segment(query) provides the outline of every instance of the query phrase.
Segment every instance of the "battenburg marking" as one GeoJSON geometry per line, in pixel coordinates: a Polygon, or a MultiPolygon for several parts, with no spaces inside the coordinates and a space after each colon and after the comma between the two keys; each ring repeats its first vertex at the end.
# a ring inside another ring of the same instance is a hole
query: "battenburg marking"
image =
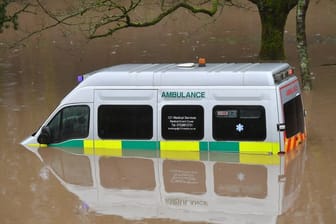
{"type": "Polygon", "coordinates": [[[205,98],[205,92],[199,91],[190,91],[186,92],[170,91],[163,91],[161,95],[162,98],[199,98],[205,98]]]}

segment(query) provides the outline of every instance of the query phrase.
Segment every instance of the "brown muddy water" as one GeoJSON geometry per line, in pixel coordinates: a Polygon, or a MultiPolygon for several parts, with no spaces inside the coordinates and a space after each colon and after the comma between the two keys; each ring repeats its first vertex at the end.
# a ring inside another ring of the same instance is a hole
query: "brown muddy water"
{"type": "MultiPolygon", "coordinates": [[[[18,144],[26,137],[35,131],[63,98],[76,84],[76,76],[99,68],[122,63],[152,63],[163,62],[174,63],[194,61],[198,57],[206,57],[208,62],[240,62],[255,61],[258,52],[260,32],[258,14],[254,11],[247,11],[243,9],[227,9],[215,20],[204,17],[196,17],[180,11],[154,27],[122,31],[111,37],[87,42],[77,31],[61,28],[46,32],[25,42],[25,47],[7,49],[4,44],[18,37],[18,33],[10,32],[0,35],[0,120],[1,124],[0,135],[0,223],[51,223],[182,223],[186,222],[219,223],[310,223],[333,224],[336,219],[336,150],[335,146],[336,108],[336,3],[327,1],[312,1],[307,20],[307,26],[312,68],[315,78],[313,91],[304,94],[304,102],[308,113],[307,120],[308,140],[305,148],[296,153],[276,158],[272,165],[260,157],[261,165],[243,164],[237,163],[237,155],[206,154],[183,162],[158,156],[158,152],[145,152],[135,155],[125,153],[124,157],[111,157],[89,156],[47,147],[30,151],[18,144]]],[[[297,56],[295,46],[294,14],[291,14],[286,27],[286,45],[287,61],[297,67],[297,56]]],[[[25,26],[40,24],[41,20],[27,17],[25,26]]]]}

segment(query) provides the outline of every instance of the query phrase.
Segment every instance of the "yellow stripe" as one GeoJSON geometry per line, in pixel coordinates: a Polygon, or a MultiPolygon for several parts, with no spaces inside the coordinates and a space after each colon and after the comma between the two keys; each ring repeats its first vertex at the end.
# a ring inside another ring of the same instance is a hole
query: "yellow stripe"
{"type": "Polygon", "coordinates": [[[33,144],[28,144],[28,146],[33,147],[46,147],[49,145],[45,144],[41,144],[37,143],[36,144],[32,143],[33,144]]]}
{"type": "Polygon", "coordinates": [[[121,140],[94,140],[96,141],[90,140],[84,140],[84,154],[89,155],[111,156],[122,156],[122,145],[121,140]]]}
{"type": "Polygon", "coordinates": [[[83,142],[84,148],[93,148],[94,146],[94,141],[92,140],[84,140],[84,144],[83,142]]]}
{"type": "Polygon", "coordinates": [[[94,143],[96,148],[115,149],[122,149],[122,141],[120,140],[96,140],[94,143]]]}
{"type": "Polygon", "coordinates": [[[200,160],[200,153],[197,151],[160,151],[160,158],[164,159],[168,159],[185,160],[200,160]]]}
{"type": "Polygon", "coordinates": [[[122,141],[120,140],[88,140],[84,140],[84,144],[83,142],[84,148],[92,148],[96,147],[98,148],[115,149],[121,149],[122,147],[122,141]]]}
{"type": "Polygon", "coordinates": [[[239,152],[261,154],[267,154],[271,153],[276,154],[278,153],[280,148],[279,143],[267,142],[239,142],[239,152]]]}
{"type": "Polygon", "coordinates": [[[199,142],[197,141],[161,141],[160,144],[160,150],[163,151],[199,151],[199,142]]]}

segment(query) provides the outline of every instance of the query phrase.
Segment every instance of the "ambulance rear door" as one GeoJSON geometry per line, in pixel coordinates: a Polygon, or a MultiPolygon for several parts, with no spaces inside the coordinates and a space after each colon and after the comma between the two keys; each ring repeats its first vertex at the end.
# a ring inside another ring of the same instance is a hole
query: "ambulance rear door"
{"type": "Polygon", "coordinates": [[[282,83],[277,87],[278,91],[277,92],[279,96],[278,99],[279,117],[278,130],[280,135],[281,143],[281,152],[287,152],[293,149],[304,140],[305,136],[305,131],[304,112],[301,94],[299,82],[297,77],[293,76],[293,77],[282,83]]]}

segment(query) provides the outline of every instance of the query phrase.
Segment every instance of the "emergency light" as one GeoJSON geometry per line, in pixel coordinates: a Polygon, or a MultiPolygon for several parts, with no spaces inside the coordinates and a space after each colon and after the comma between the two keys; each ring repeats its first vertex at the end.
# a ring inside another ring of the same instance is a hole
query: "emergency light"
{"type": "Polygon", "coordinates": [[[285,71],[279,73],[273,74],[273,78],[276,85],[277,84],[284,80],[290,76],[294,75],[294,70],[295,69],[291,68],[286,71],[285,71]]]}
{"type": "Polygon", "coordinates": [[[88,74],[84,75],[78,75],[77,78],[77,82],[80,83],[81,82],[90,76],[91,75],[88,74]]]}
{"type": "Polygon", "coordinates": [[[83,75],[78,75],[77,78],[77,82],[79,83],[83,81],[84,79],[83,75]]]}

